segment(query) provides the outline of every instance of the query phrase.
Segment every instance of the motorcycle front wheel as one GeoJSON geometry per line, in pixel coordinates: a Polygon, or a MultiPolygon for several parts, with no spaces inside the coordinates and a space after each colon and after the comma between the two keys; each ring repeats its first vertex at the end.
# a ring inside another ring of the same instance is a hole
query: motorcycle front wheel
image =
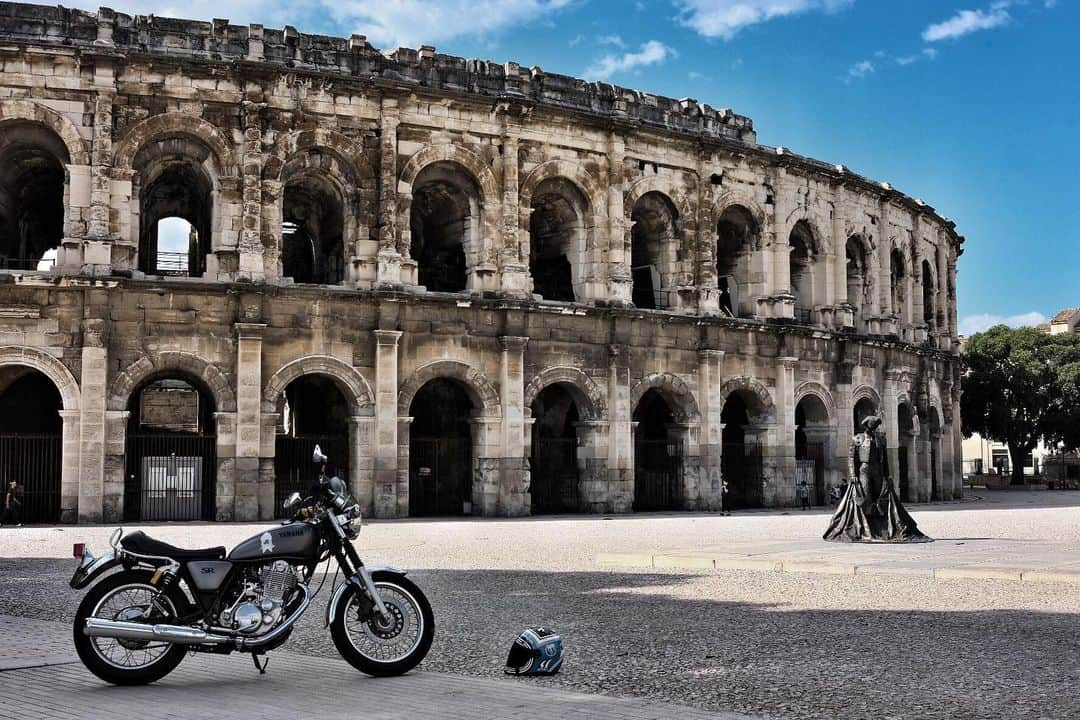
{"type": "Polygon", "coordinates": [[[414,583],[397,574],[385,572],[375,572],[372,577],[379,594],[390,615],[388,619],[381,618],[376,611],[365,612],[370,603],[363,592],[354,585],[347,586],[331,621],[331,634],[338,651],[349,663],[362,672],[377,677],[386,677],[404,674],[420,663],[429,651],[434,636],[434,616],[427,598],[414,583]]]}
{"type": "Polygon", "coordinates": [[[133,569],[109,575],[91,588],[80,604],[74,621],[73,636],[76,652],[83,663],[93,674],[107,682],[119,685],[140,685],[155,682],[171,672],[184,658],[187,648],[167,642],[91,637],[83,632],[87,618],[91,617],[117,621],[153,624],[174,624],[189,605],[180,588],[172,586],[159,595],[157,589],[151,584],[152,572],[133,569]]]}

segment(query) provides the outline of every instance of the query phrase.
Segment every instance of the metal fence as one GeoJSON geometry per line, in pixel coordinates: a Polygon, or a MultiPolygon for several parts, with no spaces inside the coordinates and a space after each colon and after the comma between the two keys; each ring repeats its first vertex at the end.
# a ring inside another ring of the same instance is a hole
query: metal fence
{"type": "Polygon", "coordinates": [[[155,272],[160,275],[177,276],[188,276],[190,273],[190,258],[188,253],[184,252],[162,252],[158,251],[156,255],[155,264],[155,272]]]}
{"type": "Polygon", "coordinates": [[[574,512],[580,510],[579,475],[577,456],[578,442],[577,438],[535,438],[533,445],[533,452],[531,464],[531,510],[533,515],[549,513],[574,512]]]}
{"type": "Polygon", "coordinates": [[[215,515],[216,456],[216,435],[150,434],[129,434],[127,440],[127,468],[124,511],[127,520],[213,520],[215,515]]]}
{"type": "Polygon", "coordinates": [[[349,446],[347,436],[296,436],[278,435],[275,441],[275,517],[284,517],[282,506],[285,499],[295,491],[306,496],[317,479],[320,468],[312,460],[314,448],[317,444],[327,458],[327,474],[337,475],[348,482],[349,472],[349,446]]]}
{"type": "Polygon", "coordinates": [[[410,486],[409,491],[410,516],[462,515],[471,512],[472,486],[471,439],[467,437],[410,438],[409,459],[410,486]]]}
{"type": "Polygon", "coordinates": [[[682,494],[681,459],[678,444],[662,440],[635,439],[635,491],[633,507],[635,511],[650,511],[680,509],[682,503],[682,494]]]}
{"type": "MultiPolygon", "coordinates": [[[[0,434],[0,500],[6,497],[10,481],[15,479],[22,488],[22,504],[18,511],[18,520],[23,523],[54,523],[60,521],[61,471],[62,445],[60,434],[6,434],[0,434]]],[[[4,507],[0,501],[0,511],[4,507]]]]}

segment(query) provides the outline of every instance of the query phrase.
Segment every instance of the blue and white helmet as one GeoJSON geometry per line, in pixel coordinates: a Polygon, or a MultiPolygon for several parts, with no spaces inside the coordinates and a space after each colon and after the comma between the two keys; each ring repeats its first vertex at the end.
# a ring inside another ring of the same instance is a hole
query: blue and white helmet
{"type": "Polygon", "coordinates": [[[521,675],[549,675],[557,673],[561,667],[563,659],[563,651],[561,637],[552,631],[543,627],[533,627],[525,629],[515,640],[508,655],[505,670],[506,674],[521,675]]]}

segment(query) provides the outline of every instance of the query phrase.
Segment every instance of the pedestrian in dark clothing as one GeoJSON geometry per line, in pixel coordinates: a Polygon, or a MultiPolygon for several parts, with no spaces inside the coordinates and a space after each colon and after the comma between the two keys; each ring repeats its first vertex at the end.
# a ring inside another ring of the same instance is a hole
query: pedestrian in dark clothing
{"type": "Polygon", "coordinates": [[[728,482],[725,478],[722,482],[722,514],[730,516],[731,514],[728,509],[729,495],[729,486],[728,482]]]}
{"type": "Polygon", "coordinates": [[[12,480],[4,495],[4,506],[2,516],[0,519],[0,525],[7,524],[12,524],[18,527],[22,525],[21,518],[21,512],[23,501],[23,490],[16,480],[12,480]]]}
{"type": "Polygon", "coordinates": [[[809,489],[805,480],[801,480],[797,487],[797,496],[799,497],[802,510],[807,510],[810,508],[809,495],[809,489]]]}

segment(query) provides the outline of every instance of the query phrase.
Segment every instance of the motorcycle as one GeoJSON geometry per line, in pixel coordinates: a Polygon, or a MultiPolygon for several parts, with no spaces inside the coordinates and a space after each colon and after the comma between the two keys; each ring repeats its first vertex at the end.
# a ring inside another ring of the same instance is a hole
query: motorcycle
{"type": "Polygon", "coordinates": [[[76,590],[92,586],[78,607],[73,630],[76,652],[85,666],[102,680],[119,685],[139,685],[157,681],[176,668],[187,652],[250,653],[258,671],[265,672],[265,653],[282,645],[325,582],[328,571],[313,594],[310,587],[319,565],[333,557],[345,580],[339,585],[335,571],[325,618],[337,650],[354,668],[376,677],[401,675],[419,664],[430,649],[434,632],[434,615],[425,594],[398,569],[365,566],[353,545],[361,525],[361,512],[340,477],[326,477],[326,458],[317,445],[312,459],[322,467],[309,497],[294,493],[283,503],[288,520],[240,543],[227,554],[225,548],[181,549],[137,531],[126,535],[119,528],[110,539],[111,550],[96,558],[83,543],[74,544],[73,555],[81,559],[69,585],[76,590]]]}

